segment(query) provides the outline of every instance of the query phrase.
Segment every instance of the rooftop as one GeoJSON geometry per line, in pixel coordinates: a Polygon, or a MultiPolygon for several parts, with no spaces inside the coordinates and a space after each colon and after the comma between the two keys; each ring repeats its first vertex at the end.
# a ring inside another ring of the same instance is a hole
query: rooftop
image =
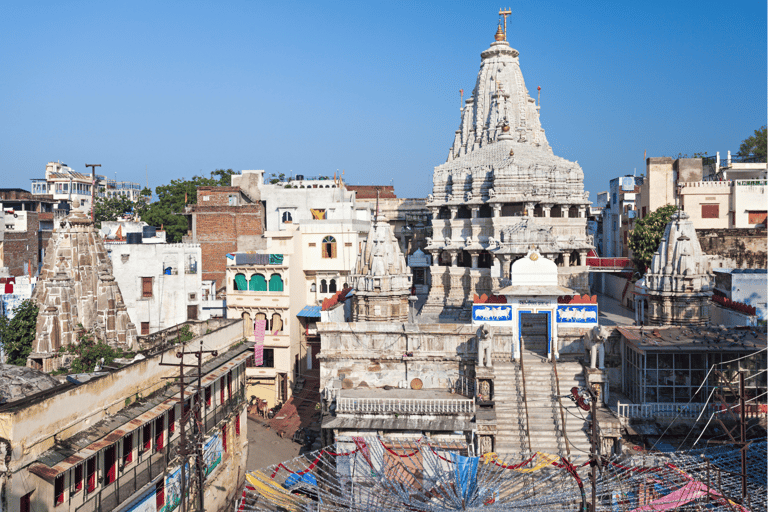
{"type": "Polygon", "coordinates": [[[617,328],[627,341],[639,350],[678,351],[696,351],[715,350],[723,352],[750,352],[765,349],[767,345],[766,334],[749,327],[737,327],[733,328],[717,327],[682,327],[678,326],[658,327],[627,327],[623,326],[617,328]]]}

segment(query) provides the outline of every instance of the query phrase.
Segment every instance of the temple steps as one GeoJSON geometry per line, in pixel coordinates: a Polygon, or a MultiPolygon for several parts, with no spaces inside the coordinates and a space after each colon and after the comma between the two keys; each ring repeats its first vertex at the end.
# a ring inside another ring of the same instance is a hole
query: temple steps
{"type": "MultiPolygon", "coordinates": [[[[495,408],[498,433],[496,439],[495,450],[509,460],[524,459],[529,450],[567,456],[566,440],[562,433],[565,429],[572,460],[584,460],[588,456],[590,445],[587,429],[587,413],[578,409],[575,403],[567,398],[562,399],[565,421],[564,430],[557,397],[556,384],[553,365],[544,361],[540,355],[525,351],[523,355],[525,371],[525,382],[528,418],[527,423],[523,393],[522,374],[519,363],[496,363],[494,368],[495,378],[495,408]]],[[[559,362],[558,369],[561,396],[569,394],[572,387],[584,385],[581,365],[573,362],[559,362]]]]}

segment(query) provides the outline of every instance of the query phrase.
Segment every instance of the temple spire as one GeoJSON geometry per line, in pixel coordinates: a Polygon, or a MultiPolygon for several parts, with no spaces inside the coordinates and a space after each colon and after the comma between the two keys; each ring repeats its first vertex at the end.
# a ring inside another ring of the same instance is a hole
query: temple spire
{"type": "Polygon", "coordinates": [[[507,9],[500,9],[499,14],[501,17],[502,15],[504,19],[503,32],[504,39],[506,42],[507,38],[507,15],[511,15],[511,11],[508,7],[507,9]]]}

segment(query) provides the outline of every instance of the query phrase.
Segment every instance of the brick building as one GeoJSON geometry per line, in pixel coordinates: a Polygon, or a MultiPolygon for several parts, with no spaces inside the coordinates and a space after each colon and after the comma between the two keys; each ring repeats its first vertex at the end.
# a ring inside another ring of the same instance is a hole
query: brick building
{"type": "Polygon", "coordinates": [[[197,204],[188,206],[185,211],[190,220],[190,231],[183,241],[201,244],[201,258],[202,280],[215,280],[216,291],[225,288],[226,255],[238,251],[248,251],[260,248],[261,236],[264,231],[264,210],[259,198],[245,193],[238,187],[198,187],[197,192],[197,204]]]}
{"type": "Polygon", "coordinates": [[[12,276],[29,275],[29,269],[24,270],[24,263],[30,264],[34,252],[35,256],[32,268],[32,273],[36,273],[38,262],[42,261],[47,243],[51,236],[54,226],[54,217],[64,213],[55,207],[57,202],[50,196],[35,196],[23,189],[0,189],[0,211],[4,212],[4,230],[8,236],[0,244],[4,248],[0,252],[0,267],[12,267],[16,270],[9,270],[12,276]]]}

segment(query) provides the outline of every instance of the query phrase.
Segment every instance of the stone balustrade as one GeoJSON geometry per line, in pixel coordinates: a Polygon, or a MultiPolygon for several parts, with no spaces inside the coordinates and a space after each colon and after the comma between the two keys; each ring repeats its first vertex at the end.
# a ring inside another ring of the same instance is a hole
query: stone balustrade
{"type": "Polygon", "coordinates": [[[475,410],[474,400],[466,398],[448,399],[413,399],[338,397],[336,413],[369,414],[407,414],[430,415],[446,415],[473,414],[475,410]]]}

